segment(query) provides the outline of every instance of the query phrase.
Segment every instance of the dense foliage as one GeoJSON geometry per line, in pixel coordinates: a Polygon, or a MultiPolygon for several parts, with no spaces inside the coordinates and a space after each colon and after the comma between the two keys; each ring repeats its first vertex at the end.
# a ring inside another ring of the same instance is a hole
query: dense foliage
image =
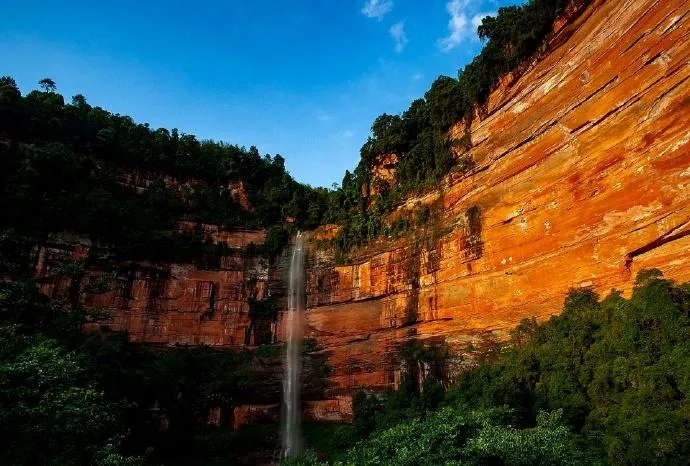
{"type": "MultiPolygon", "coordinates": [[[[511,340],[487,353],[474,369],[464,373],[457,384],[444,395],[426,395],[413,380],[403,381],[401,388],[382,397],[361,395],[355,398],[355,436],[366,439],[346,453],[344,464],[416,465],[427,464],[658,464],[681,465],[690,462],[690,357],[690,284],[678,285],[664,279],[658,271],[650,270],[639,273],[631,298],[626,300],[616,291],[602,301],[590,290],[573,291],[566,300],[563,313],[542,324],[527,319],[514,331],[511,340]],[[421,402],[426,397],[435,399],[433,404],[421,402]]],[[[298,464],[319,464],[316,459],[298,459],[298,464]]]]}
{"type": "MultiPolygon", "coordinates": [[[[121,407],[105,397],[91,376],[91,372],[75,342],[83,341],[80,326],[84,314],[59,302],[51,303],[32,286],[18,284],[0,288],[0,407],[1,425],[4,447],[0,452],[0,461],[4,464],[85,464],[118,454],[113,449],[126,432],[118,422],[121,407]]],[[[138,458],[122,458],[123,462],[114,464],[138,464],[138,458]]]]}
{"type": "Polygon", "coordinates": [[[559,465],[590,464],[583,461],[582,454],[578,452],[574,441],[567,428],[562,425],[557,413],[540,416],[535,427],[521,429],[511,426],[511,413],[504,409],[480,410],[472,411],[454,408],[443,408],[424,419],[408,421],[383,431],[350,451],[345,459],[344,464],[365,465],[480,464],[533,465],[559,465]]]}
{"type": "MultiPolygon", "coordinates": [[[[17,253],[23,237],[41,241],[50,233],[68,230],[89,236],[94,244],[108,248],[120,257],[160,260],[190,260],[215,251],[201,232],[174,233],[179,220],[209,223],[225,228],[240,226],[285,228],[288,216],[296,228],[314,227],[320,223],[321,213],[317,207],[327,191],[298,184],[287,173],[282,156],[261,156],[255,147],[247,149],[212,141],[198,141],[194,136],[136,123],[130,117],[112,114],[101,108],[90,106],[82,95],[75,96],[69,104],[56,91],[55,83],[48,79],[42,81],[43,91],[34,91],[22,96],[13,79],[4,76],[0,80],[0,160],[3,168],[0,172],[0,207],[4,214],[0,222],[0,248],[17,253]],[[246,192],[251,209],[243,208],[231,191],[240,181],[246,192]],[[139,175],[148,185],[136,189],[130,178],[139,175]]],[[[288,235],[275,232],[271,238],[284,242],[288,235]]]]}
{"type": "Polygon", "coordinates": [[[639,273],[631,299],[626,299],[616,292],[600,302],[592,291],[573,292],[566,300],[563,313],[542,326],[526,320],[514,333],[512,346],[495,364],[484,364],[466,375],[454,395],[462,402],[484,406],[507,405],[515,409],[523,426],[532,423],[539,411],[561,409],[568,425],[572,427],[588,450],[597,452],[609,464],[687,464],[690,458],[690,349],[687,344],[690,337],[690,285],[676,285],[662,277],[658,271],[652,270],[639,273]]]}

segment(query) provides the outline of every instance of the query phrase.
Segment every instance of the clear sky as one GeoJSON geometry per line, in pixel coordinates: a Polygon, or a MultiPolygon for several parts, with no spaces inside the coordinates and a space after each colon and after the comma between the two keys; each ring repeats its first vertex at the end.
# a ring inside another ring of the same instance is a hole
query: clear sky
{"type": "Polygon", "coordinates": [[[202,139],[213,139],[246,146],[256,145],[262,153],[283,154],[288,169],[298,181],[325,187],[341,181],[345,170],[354,168],[374,117],[382,113],[400,113],[416,98],[421,97],[439,73],[454,76],[482,47],[475,33],[477,19],[517,0],[240,0],[201,0],[193,1],[157,0],[84,1],[4,0],[0,17],[0,74],[14,77],[24,93],[36,88],[39,78],[51,77],[68,101],[77,92],[85,95],[89,103],[158,127],[176,128],[202,139]]]}

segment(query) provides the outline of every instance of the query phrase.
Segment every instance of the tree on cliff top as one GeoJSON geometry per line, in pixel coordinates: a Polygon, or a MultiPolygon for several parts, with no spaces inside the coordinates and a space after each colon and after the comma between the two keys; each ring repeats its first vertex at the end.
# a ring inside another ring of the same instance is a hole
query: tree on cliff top
{"type": "Polygon", "coordinates": [[[55,92],[57,88],[54,80],[50,78],[47,77],[42,79],[39,82],[40,87],[46,92],[55,92]]]}

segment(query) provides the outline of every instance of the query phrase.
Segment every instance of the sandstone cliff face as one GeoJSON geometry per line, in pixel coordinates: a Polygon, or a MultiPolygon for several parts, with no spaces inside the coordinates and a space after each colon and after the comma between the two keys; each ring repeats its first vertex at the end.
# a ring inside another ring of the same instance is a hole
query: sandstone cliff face
{"type": "MultiPolygon", "coordinates": [[[[451,174],[439,190],[406,202],[395,215],[404,215],[426,204],[435,212],[427,227],[397,241],[381,241],[357,253],[353,265],[335,266],[330,252],[319,250],[313,241],[307,268],[307,336],[315,337],[332,367],[330,400],[305,403],[308,418],[336,421],[350,419],[350,395],[359,388],[380,389],[397,384],[400,346],[413,339],[447,343],[453,350],[459,366],[468,346],[503,338],[523,317],[544,318],[559,312],[568,289],[592,286],[603,295],[613,288],[629,292],[635,275],[642,268],[659,267],[668,277],[682,281],[690,278],[690,3],[679,0],[613,0],[593,2],[575,19],[558,23],[550,53],[517,76],[507,76],[491,97],[485,114],[471,124],[473,170],[466,174],[451,174]]],[[[283,340],[283,322],[252,322],[248,314],[248,299],[283,292],[282,267],[268,268],[268,262],[231,253],[207,271],[194,264],[112,264],[121,286],[106,295],[84,297],[86,305],[103,305],[115,318],[104,325],[128,331],[139,342],[237,347],[283,340]]],[[[91,247],[89,240],[65,234],[51,238],[37,250],[37,272],[48,295],[66,287],[51,269],[59,257],[84,258],[91,247]]],[[[223,232],[214,226],[180,222],[178,230],[201,230],[234,249],[264,241],[264,231],[223,232]]],[[[277,405],[238,406],[235,417],[238,423],[277,416],[277,405]]],[[[339,227],[331,225],[314,233],[313,240],[331,239],[339,227]]],[[[395,183],[395,170],[387,164],[381,175],[386,182],[395,183]]],[[[239,203],[246,201],[239,186],[229,190],[239,203]]],[[[144,187],[148,181],[131,178],[122,181],[144,187]]],[[[461,137],[465,126],[459,125],[451,131],[461,137]]]]}
{"type": "MultiPolygon", "coordinates": [[[[262,244],[266,233],[260,230],[221,231],[214,225],[197,224],[190,222],[179,222],[179,230],[200,230],[216,243],[222,242],[236,252],[220,258],[213,268],[205,269],[190,263],[154,264],[143,262],[110,262],[104,269],[100,266],[92,270],[91,274],[114,273],[116,278],[110,291],[102,294],[84,294],[81,299],[86,306],[101,306],[111,314],[111,320],[91,325],[92,330],[105,325],[113,330],[127,330],[133,341],[160,344],[207,345],[233,347],[272,342],[276,323],[252,321],[248,314],[248,300],[264,298],[268,290],[270,279],[267,260],[260,258],[245,258],[238,251],[250,243],[262,244]]],[[[66,233],[52,235],[37,251],[36,275],[40,280],[42,292],[50,296],[64,291],[69,281],[56,273],[55,267],[61,262],[86,258],[93,246],[88,238],[66,233]]]]}
{"type": "Polygon", "coordinates": [[[443,340],[461,355],[469,344],[504,337],[521,319],[533,316],[541,320],[559,312],[568,289],[588,286],[603,294],[615,288],[629,293],[635,274],[642,268],[659,267],[668,277],[681,281],[690,279],[690,3],[680,0],[613,0],[592,2],[578,18],[558,25],[559,31],[551,40],[552,51],[515,81],[509,77],[492,96],[485,116],[472,122],[472,156],[477,166],[468,174],[450,176],[439,190],[409,201],[400,210],[411,210],[421,203],[438,207],[438,216],[426,230],[414,232],[405,240],[381,242],[359,253],[354,265],[334,266],[328,252],[312,250],[308,278],[308,332],[328,350],[335,393],[351,393],[358,388],[381,388],[395,384],[398,365],[396,350],[409,338],[443,340]]]}
{"type": "Polygon", "coordinates": [[[368,190],[368,192],[364,192],[363,195],[368,196],[376,196],[381,190],[381,188],[389,188],[395,186],[398,181],[397,172],[395,167],[398,162],[398,157],[395,153],[381,154],[374,160],[370,174],[372,180],[368,190]]]}

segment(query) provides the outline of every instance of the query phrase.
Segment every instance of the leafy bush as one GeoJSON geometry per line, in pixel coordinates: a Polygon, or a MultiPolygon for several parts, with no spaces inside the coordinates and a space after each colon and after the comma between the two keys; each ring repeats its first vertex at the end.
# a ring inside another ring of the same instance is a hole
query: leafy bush
{"type": "Polygon", "coordinates": [[[430,415],[426,419],[408,421],[383,431],[350,450],[342,464],[351,465],[411,465],[434,464],[485,464],[526,465],[541,464],[548,465],[587,464],[578,451],[573,436],[559,421],[559,413],[542,414],[536,427],[520,429],[512,426],[510,422],[510,411],[505,409],[473,410],[457,407],[443,409],[430,415]]]}

